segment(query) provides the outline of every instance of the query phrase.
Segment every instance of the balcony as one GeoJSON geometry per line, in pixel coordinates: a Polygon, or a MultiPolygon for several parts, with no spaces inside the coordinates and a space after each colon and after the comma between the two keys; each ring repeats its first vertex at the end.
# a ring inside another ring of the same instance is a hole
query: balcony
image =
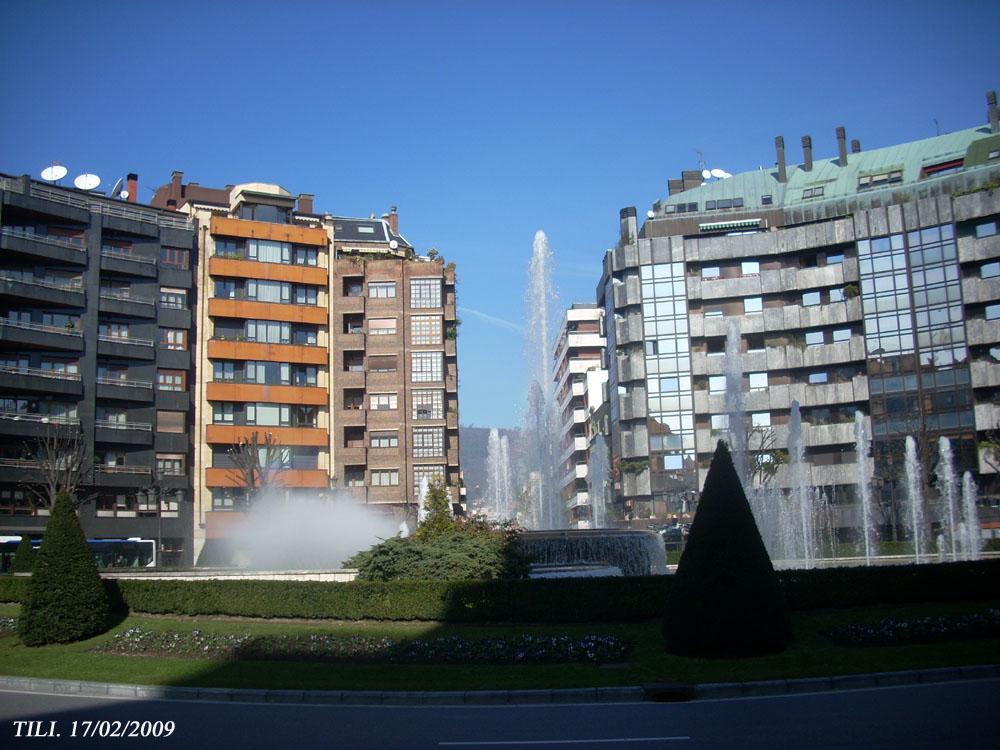
{"type": "Polygon", "coordinates": [[[325,229],[232,218],[212,215],[210,234],[217,236],[265,239],[326,248],[329,239],[325,229]]]}
{"type": "Polygon", "coordinates": [[[96,484],[103,486],[118,487],[141,488],[149,486],[152,480],[152,472],[149,466],[132,466],[124,465],[118,466],[96,465],[94,473],[96,484]]]}
{"type": "Polygon", "coordinates": [[[366,309],[366,297],[359,295],[345,295],[337,297],[335,307],[341,314],[363,314],[366,309]]]}
{"type": "MultiPolygon", "coordinates": [[[[328,471],[321,469],[312,470],[306,469],[282,469],[275,473],[274,483],[280,487],[293,488],[328,488],[330,485],[328,471]]],[[[210,487],[244,487],[243,481],[236,469],[211,467],[205,469],[205,477],[206,485],[210,487]]]]}
{"type": "Polygon", "coordinates": [[[124,337],[105,334],[98,334],[98,354],[108,356],[120,358],[153,360],[155,356],[154,344],[153,340],[130,336],[124,337]]]}
{"type": "Polygon", "coordinates": [[[79,240],[73,240],[52,235],[44,235],[27,232],[15,227],[3,227],[0,231],[0,241],[4,250],[63,263],[68,263],[82,266],[86,264],[87,253],[84,243],[79,240]]]}
{"type": "Polygon", "coordinates": [[[223,276],[233,278],[248,278],[262,280],[280,281],[318,286],[326,288],[328,280],[328,272],[326,268],[310,266],[260,262],[255,259],[215,255],[209,259],[209,274],[213,276],[223,276]]]}
{"type": "Polygon", "coordinates": [[[75,328],[48,325],[0,318],[0,341],[14,344],[21,346],[56,349],[79,352],[84,350],[83,333],[75,328]]]}
{"type": "Polygon", "coordinates": [[[117,291],[102,289],[99,294],[99,312],[111,315],[137,317],[151,319],[156,318],[156,306],[154,300],[133,297],[126,291],[117,291]]]}
{"type": "Polygon", "coordinates": [[[208,315],[233,318],[257,319],[297,323],[313,324],[325,326],[327,322],[327,306],[262,302],[254,300],[211,298],[208,302],[208,315]]]}
{"type": "Polygon", "coordinates": [[[80,373],[71,373],[27,367],[0,367],[0,387],[16,391],[28,391],[48,393],[54,393],[81,396],[83,391],[80,373]]]}
{"type": "Polygon", "coordinates": [[[52,434],[57,430],[63,427],[80,425],[79,419],[74,417],[54,416],[34,413],[20,412],[0,412],[0,434],[22,437],[40,437],[52,434]]]}
{"type": "Polygon", "coordinates": [[[152,445],[152,425],[149,423],[112,420],[95,420],[95,442],[152,445]]]}
{"type": "Polygon", "coordinates": [[[131,253],[127,250],[108,246],[103,246],[100,252],[100,270],[105,271],[149,278],[156,278],[158,274],[157,259],[131,253]]]}
{"type": "Polygon", "coordinates": [[[286,385],[270,385],[229,382],[209,382],[206,386],[206,398],[211,401],[250,402],[294,404],[326,406],[328,401],[328,389],[317,387],[305,387],[286,385]]]}
{"type": "Polygon", "coordinates": [[[363,427],[367,425],[367,418],[368,412],[363,409],[356,409],[346,408],[339,411],[336,420],[337,427],[363,427]]]}
{"type": "Polygon", "coordinates": [[[329,445],[329,434],[327,429],[315,427],[304,427],[247,425],[209,424],[206,430],[206,442],[212,444],[237,445],[241,438],[248,437],[256,432],[261,440],[265,434],[272,434],[280,446],[308,446],[325,447],[329,445]]]}
{"type": "Polygon", "coordinates": [[[233,339],[213,338],[208,340],[207,351],[209,359],[259,360],[303,364],[328,365],[328,351],[327,347],[292,344],[262,343],[233,339]]]}
{"type": "Polygon", "coordinates": [[[100,398],[135,401],[149,403],[154,400],[153,386],[152,382],[119,377],[98,376],[96,380],[96,396],[100,398]]]}
{"type": "Polygon", "coordinates": [[[973,388],[996,387],[1000,387],[1000,363],[983,360],[978,361],[970,362],[971,380],[973,388]]]}
{"type": "Polygon", "coordinates": [[[0,273],[0,295],[33,302],[74,307],[82,307],[85,303],[85,295],[81,281],[67,281],[52,277],[36,277],[32,275],[21,275],[17,276],[6,273],[0,273]]]}
{"type": "Polygon", "coordinates": [[[966,325],[967,341],[970,346],[981,345],[993,345],[1000,341],[1000,324],[995,319],[991,321],[979,318],[966,319],[966,325]]]}
{"type": "MultiPolygon", "coordinates": [[[[334,454],[334,459],[337,465],[366,465],[368,462],[368,449],[363,446],[341,447],[336,448],[334,454]]],[[[374,454],[390,454],[394,456],[398,455],[398,448],[391,448],[389,449],[373,449],[374,454]]]]}

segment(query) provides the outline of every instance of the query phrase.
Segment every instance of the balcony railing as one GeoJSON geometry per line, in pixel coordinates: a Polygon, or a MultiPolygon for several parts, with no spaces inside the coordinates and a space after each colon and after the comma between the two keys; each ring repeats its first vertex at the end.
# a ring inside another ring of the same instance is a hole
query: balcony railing
{"type": "Polygon", "coordinates": [[[50,415],[34,413],[0,411],[0,419],[14,421],[21,421],[33,423],[68,425],[78,425],[80,422],[78,418],[58,415],[50,415]]]}
{"type": "Polygon", "coordinates": [[[28,275],[20,276],[7,273],[0,273],[0,281],[5,281],[65,291],[82,291],[83,287],[82,280],[62,280],[55,277],[36,277],[28,275]]]}
{"type": "Polygon", "coordinates": [[[24,321],[13,320],[8,318],[0,318],[0,330],[4,327],[11,327],[37,331],[47,333],[51,333],[83,337],[82,331],[70,326],[55,326],[24,321]]]}
{"type": "Polygon", "coordinates": [[[102,246],[100,253],[102,257],[126,260],[149,265],[156,265],[156,259],[134,254],[127,250],[108,246],[102,246]]]}
{"type": "Polygon", "coordinates": [[[0,367],[0,372],[4,373],[20,375],[27,375],[46,378],[65,380],[80,381],[81,377],[80,373],[66,372],[26,367],[0,367]]]}
{"type": "Polygon", "coordinates": [[[30,240],[78,251],[85,254],[86,250],[81,240],[64,239],[56,235],[39,234],[25,229],[6,226],[2,228],[2,235],[18,238],[30,240]]]}
{"type": "Polygon", "coordinates": [[[150,347],[154,346],[153,340],[131,337],[127,337],[113,336],[105,334],[98,334],[98,340],[113,343],[119,343],[150,347]]]}
{"type": "Polygon", "coordinates": [[[144,474],[151,474],[151,470],[149,467],[137,466],[130,466],[108,465],[99,464],[95,467],[96,471],[103,473],[116,474],[131,474],[135,475],[144,474]]]}
{"type": "Polygon", "coordinates": [[[151,423],[137,422],[130,421],[104,420],[99,419],[95,421],[95,427],[100,428],[107,429],[124,430],[151,431],[152,427],[151,423]]]}
{"type": "Polygon", "coordinates": [[[191,220],[187,217],[174,217],[135,208],[128,204],[105,202],[95,202],[75,193],[51,188],[40,184],[32,183],[30,188],[32,197],[37,197],[54,202],[89,210],[94,212],[167,227],[186,229],[191,228],[191,220]]]}
{"type": "Polygon", "coordinates": [[[149,389],[153,389],[153,383],[149,381],[135,380],[127,378],[99,376],[95,380],[99,384],[115,386],[130,387],[149,389]]]}
{"type": "Polygon", "coordinates": [[[209,339],[213,340],[246,343],[255,343],[279,345],[290,346],[317,347],[322,346],[317,343],[313,343],[290,341],[263,341],[240,334],[222,334],[216,333],[209,339]]]}
{"type": "Polygon", "coordinates": [[[22,459],[0,458],[0,468],[37,469],[41,467],[41,462],[33,459],[22,459]]]}
{"type": "Polygon", "coordinates": [[[105,289],[101,289],[99,295],[103,299],[119,300],[124,301],[147,305],[151,307],[155,306],[154,300],[134,297],[128,291],[124,291],[105,289]]]}

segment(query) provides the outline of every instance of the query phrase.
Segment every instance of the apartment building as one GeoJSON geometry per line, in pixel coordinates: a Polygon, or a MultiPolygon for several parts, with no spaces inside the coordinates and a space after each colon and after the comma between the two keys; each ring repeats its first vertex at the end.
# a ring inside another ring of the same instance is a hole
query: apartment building
{"type": "Polygon", "coordinates": [[[81,525],[89,539],[101,540],[102,550],[112,550],[110,564],[144,565],[193,563],[193,488],[190,480],[192,411],[191,397],[194,278],[198,270],[195,228],[189,217],[134,204],[138,178],[129,174],[129,202],[29,178],[0,175],[0,427],[0,536],[42,536],[49,509],[33,502],[29,486],[38,486],[53,460],[39,454],[40,441],[56,440],[63,461],[71,446],[85,460],[79,491],[81,525]]]}
{"type": "Polygon", "coordinates": [[[602,402],[607,373],[605,362],[604,309],[594,304],[575,304],[565,312],[556,340],[554,352],[555,370],[554,374],[556,402],[561,432],[558,457],[561,499],[565,504],[569,526],[573,528],[590,528],[593,520],[593,511],[589,493],[590,433],[592,412],[602,402]]]}
{"type": "MultiPolygon", "coordinates": [[[[739,321],[744,404],[753,430],[771,440],[769,449],[786,450],[792,401],[800,404],[811,485],[824,488],[838,510],[835,526],[851,526],[857,470],[853,421],[859,410],[874,441],[875,490],[880,507],[891,507],[903,494],[902,442],[907,434],[920,437],[928,472],[936,464],[930,450],[939,436],[950,437],[961,470],[975,471],[983,494],[997,496],[995,473],[977,453],[977,439],[1000,422],[1000,234],[1000,192],[1000,137],[995,94],[989,94],[988,124],[909,143],[866,151],[854,140],[849,153],[845,129],[836,128],[836,157],[814,158],[811,136],[802,137],[802,162],[788,164],[782,137],[776,138],[776,167],[717,179],[692,171],[669,183],[669,196],[654,203],[640,230],[634,207],[621,210],[618,247],[607,252],[597,297],[607,316],[612,453],[619,463],[614,494],[626,519],[665,519],[687,506],[703,482],[716,440],[726,436],[726,337],[731,318],[739,321]]],[[[882,518],[887,534],[899,519],[882,518]]],[[[783,469],[773,478],[780,486],[787,482],[783,469]]]]}
{"type": "Polygon", "coordinates": [[[152,203],[192,215],[201,227],[199,241],[204,262],[199,280],[199,373],[195,393],[199,417],[195,436],[196,539],[221,539],[248,508],[244,482],[232,459],[231,448],[243,438],[271,435],[279,446],[275,483],[281,496],[352,497],[403,517],[416,517],[416,489],[422,478],[442,478],[451,485],[456,506],[459,502],[457,374],[454,266],[437,259],[420,257],[399,233],[396,209],[380,218],[356,219],[314,213],[312,194],[294,196],[282,187],[258,182],[212,189],[184,182],[182,173],[174,172],[171,182],[158,190],[152,203]]]}

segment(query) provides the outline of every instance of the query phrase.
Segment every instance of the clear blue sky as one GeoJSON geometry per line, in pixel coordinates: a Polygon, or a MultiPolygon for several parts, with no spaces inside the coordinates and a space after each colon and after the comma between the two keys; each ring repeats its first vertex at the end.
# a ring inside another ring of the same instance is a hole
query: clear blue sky
{"type": "Polygon", "coordinates": [[[834,155],[837,124],[869,149],[935,134],[972,126],[985,121],[985,90],[1000,89],[997,37],[1000,2],[922,2],[476,2],[67,2],[5,0],[0,12],[0,172],[34,175],[55,159],[77,172],[93,171],[110,181],[132,170],[140,174],[142,201],[177,168],[189,179],[211,187],[251,180],[274,181],[294,192],[315,192],[317,210],[360,216],[399,205],[401,230],[420,251],[435,246],[459,270],[461,422],[512,427],[520,421],[525,375],[522,359],[523,293],[534,231],[545,229],[553,246],[560,302],[592,301],[603,251],[616,241],[618,209],[636,204],[641,217],[681,169],[696,168],[699,149],[707,164],[736,172],[774,163],[773,135],[784,134],[791,162],[799,159],[799,136],[811,133],[818,157],[834,155]]]}

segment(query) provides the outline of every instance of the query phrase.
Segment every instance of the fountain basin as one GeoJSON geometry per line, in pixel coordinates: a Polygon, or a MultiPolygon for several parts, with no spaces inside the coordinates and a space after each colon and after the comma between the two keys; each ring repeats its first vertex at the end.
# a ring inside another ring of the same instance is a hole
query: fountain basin
{"type": "Polygon", "coordinates": [[[533,563],[539,566],[558,566],[565,569],[592,569],[596,566],[605,570],[616,569],[626,576],[658,575],[667,573],[666,556],[663,540],[657,533],[651,531],[628,529],[572,529],[572,530],[523,531],[518,539],[521,549],[530,556],[533,563]]]}

